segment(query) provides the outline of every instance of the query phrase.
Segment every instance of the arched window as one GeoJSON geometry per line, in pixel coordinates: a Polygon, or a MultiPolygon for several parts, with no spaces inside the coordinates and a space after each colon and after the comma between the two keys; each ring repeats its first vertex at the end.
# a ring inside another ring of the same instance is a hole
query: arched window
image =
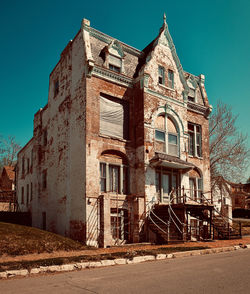
{"type": "Polygon", "coordinates": [[[179,156],[179,136],[178,131],[176,125],[172,119],[168,116],[164,114],[160,114],[156,119],[155,124],[155,133],[156,147],[156,151],[159,151],[167,153],[174,156],[179,156]]]}
{"type": "Polygon", "coordinates": [[[129,184],[128,179],[129,175],[128,164],[127,159],[123,153],[112,150],[107,150],[101,154],[100,161],[100,192],[108,192],[122,194],[128,194],[129,188],[129,184]]]}

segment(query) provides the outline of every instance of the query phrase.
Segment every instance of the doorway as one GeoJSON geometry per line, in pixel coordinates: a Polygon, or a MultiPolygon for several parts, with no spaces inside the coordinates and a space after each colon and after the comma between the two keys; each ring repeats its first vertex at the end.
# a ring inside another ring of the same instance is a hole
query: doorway
{"type": "Polygon", "coordinates": [[[156,170],[156,174],[155,172],[156,177],[155,181],[156,191],[159,202],[164,203],[169,203],[171,200],[171,204],[178,203],[179,187],[180,179],[180,175],[177,171],[171,170],[166,170],[162,168],[160,170],[156,170]],[[174,188],[174,191],[171,195],[170,193],[174,188]]]}

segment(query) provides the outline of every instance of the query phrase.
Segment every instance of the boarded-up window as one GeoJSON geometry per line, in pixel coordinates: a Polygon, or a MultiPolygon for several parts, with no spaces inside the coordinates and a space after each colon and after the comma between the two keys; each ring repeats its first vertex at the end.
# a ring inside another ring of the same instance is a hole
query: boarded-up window
{"type": "Polygon", "coordinates": [[[113,98],[106,98],[100,95],[100,134],[107,135],[120,138],[127,139],[129,138],[129,110],[128,103],[125,101],[113,98]]]}

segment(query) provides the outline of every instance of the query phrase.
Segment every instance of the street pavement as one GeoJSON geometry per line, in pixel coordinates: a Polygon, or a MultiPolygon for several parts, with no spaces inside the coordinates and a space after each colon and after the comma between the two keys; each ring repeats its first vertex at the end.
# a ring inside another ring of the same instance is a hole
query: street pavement
{"type": "Polygon", "coordinates": [[[6,294],[13,293],[17,294],[42,293],[64,294],[69,293],[106,293],[110,294],[115,293],[137,293],[141,294],[154,293],[167,293],[176,294],[180,293],[205,294],[209,293],[216,294],[232,294],[250,293],[250,249],[242,249],[237,251],[199,256],[195,256],[143,263],[139,264],[132,264],[102,268],[88,269],[74,272],[35,276],[31,277],[5,280],[0,280],[0,294],[6,294]]]}

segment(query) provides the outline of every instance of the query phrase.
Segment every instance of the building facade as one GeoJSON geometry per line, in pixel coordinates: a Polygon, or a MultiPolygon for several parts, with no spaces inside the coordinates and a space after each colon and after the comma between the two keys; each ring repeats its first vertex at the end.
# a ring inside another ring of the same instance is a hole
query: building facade
{"type": "MultiPolygon", "coordinates": [[[[17,177],[17,191],[19,206],[22,211],[32,211],[32,225],[82,241],[90,245],[101,246],[148,240],[153,241],[163,239],[156,224],[154,229],[149,213],[158,207],[166,209],[166,215],[171,203],[175,214],[183,225],[181,232],[184,239],[192,238],[194,229],[199,231],[211,215],[210,173],[209,152],[208,117],[211,111],[204,85],[205,75],[196,76],[184,71],[178,57],[164,16],[164,22],[157,37],[142,52],[91,27],[89,20],[83,19],[81,28],[73,40],[69,42],[61,54],[61,58],[50,75],[48,104],[34,115],[34,136],[18,154],[17,177]],[[200,215],[207,215],[206,221],[200,215]]],[[[168,241],[171,236],[175,229],[168,228],[168,241]]]]}
{"type": "Polygon", "coordinates": [[[0,181],[0,211],[11,211],[15,210],[16,205],[15,196],[15,167],[13,166],[3,166],[3,168],[1,172],[0,181]]]}

